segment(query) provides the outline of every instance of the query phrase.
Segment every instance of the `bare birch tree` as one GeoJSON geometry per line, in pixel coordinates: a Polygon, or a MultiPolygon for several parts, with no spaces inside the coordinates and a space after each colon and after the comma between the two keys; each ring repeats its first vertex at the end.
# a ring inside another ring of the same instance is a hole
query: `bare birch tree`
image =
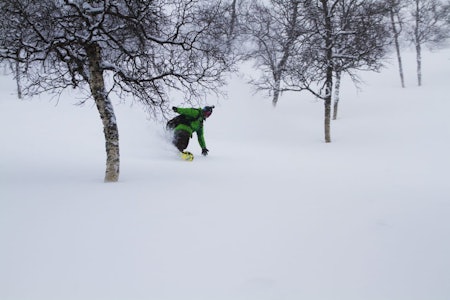
{"type": "Polygon", "coordinates": [[[222,21],[225,22],[225,27],[226,29],[225,34],[227,38],[227,47],[229,54],[239,56],[241,56],[244,52],[242,44],[246,42],[242,38],[241,31],[244,26],[244,17],[248,8],[247,5],[249,0],[228,0],[222,2],[223,10],[223,16],[222,21]]]}
{"type": "MultiPolygon", "coordinates": [[[[317,1],[302,1],[305,18],[309,27],[307,38],[303,40],[294,59],[289,62],[284,78],[284,90],[299,91],[308,91],[318,98],[324,100],[324,126],[325,142],[331,142],[331,108],[333,91],[334,75],[338,77],[344,73],[356,78],[355,70],[378,70],[381,66],[381,61],[385,53],[385,48],[387,41],[387,33],[386,24],[382,22],[384,10],[373,1],[340,0],[334,1],[323,0],[317,1]]],[[[335,105],[337,115],[337,101],[335,105]]]]}
{"type": "MultiPolygon", "coordinates": [[[[266,4],[254,1],[248,17],[246,34],[250,35],[254,43],[252,51],[248,54],[249,58],[255,61],[255,66],[262,74],[251,82],[257,86],[258,90],[273,92],[273,105],[278,102],[281,92],[288,91],[308,91],[318,98],[324,100],[324,126],[325,142],[331,142],[331,121],[333,86],[334,79],[338,79],[336,87],[339,87],[341,74],[345,73],[356,79],[356,70],[378,70],[381,66],[381,60],[385,53],[385,48],[387,41],[387,30],[383,17],[385,12],[383,6],[376,1],[350,0],[337,0],[333,1],[325,0],[293,0],[287,1],[273,0],[266,4]]],[[[338,99],[336,96],[335,110],[337,116],[338,99]]],[[[340,91],[335,91],[337,96],[340,91]]]]}
{"type": "Polygon", "coordinates": [[[387,51],[390,42],[388,26],[385,22],[384,17],[388,11],[382,3],[374,1],[339,1],[336,5],[333,14],[333,67],[335,74],[335,86],[333,108],[333,119],[337,119],[338,111],[338,107],[340,99],[341,77],[344,72],[352,78],[354,83],[358,85],[359,77],[355,71],[379,71],[382,66],[383,59],[387,51]]]}
{"type": "Polygon", "coordinates": [[[402,32],[404,25],[404,19],[402,11],[404,10],[406,2],[398,0],[388,0],[387,4],[389,12],[389,16],[394,42],[397,59],[400,79],[402,88],[405,88],[405,82],[404,77],[403,64],[400,47],[400,36],[402,32]]]}
{"type": "Polygon", "coordinates": [[[433,46],[438,45],[448,39],[450,35],[448,26],[446,26],[446,20],[448,17],[449,12],[447,7],[442,0],[413,0],[413,3],[411,12],[412,20],[410,23],[409,36],[415,47],[416,52],[417,80],[418,86],[422,86],[422,51],[423,45],[433,46]]]}
{"type": "Polygon", "coordinates": [[[301,6],[301,1],[295,0],[284,1],[282,0],[271,0],[270,5],[266,5],[258,1],[253,1],[246,16],[246,24],[243,33],[253,41],[253,45],[245,57],[255,61],[255,68],[262,71],[257,78],[252,79],[251,82],[256,87],[258,91],[266,91],[272,95],[272,103],[276,107],[282,90],[282,79],[289,60],[297,52],[296,45],[298,40],[305,32],[302,25],[302,17],[300,12],[301,6]]]}

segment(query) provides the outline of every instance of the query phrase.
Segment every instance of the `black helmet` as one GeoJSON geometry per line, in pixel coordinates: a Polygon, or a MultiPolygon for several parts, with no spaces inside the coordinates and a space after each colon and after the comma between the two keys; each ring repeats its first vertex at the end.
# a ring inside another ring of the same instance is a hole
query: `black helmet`
{"type": "Polygon", "coordinates": [[[205,106],[202,110],[203,115],[206,119],[207,118],[212,114],[213,110],[213,108],[216,106],[205,106]]]}

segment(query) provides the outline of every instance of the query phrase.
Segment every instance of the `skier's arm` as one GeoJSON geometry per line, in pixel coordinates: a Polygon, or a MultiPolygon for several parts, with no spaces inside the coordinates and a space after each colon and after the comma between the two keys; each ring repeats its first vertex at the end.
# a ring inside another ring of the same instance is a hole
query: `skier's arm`
{"type": "Polygon", "coordinates": [[[204,137],[203,125],[197,132],[198,142],[199,144],[202,149],[206,149],[206,145],[204,137]]]}
{"type": "Polygon", "coordinates": [[[177,113],[190,117],[195,119],[196,118],[198,117],[200,112],[196,109],[192,108],[181,108],[177,107],[176,110],[177,113]]]}

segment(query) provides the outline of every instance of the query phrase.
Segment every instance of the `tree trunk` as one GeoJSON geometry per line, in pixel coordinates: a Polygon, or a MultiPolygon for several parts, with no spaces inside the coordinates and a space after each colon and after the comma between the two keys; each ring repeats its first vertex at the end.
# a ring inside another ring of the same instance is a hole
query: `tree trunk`
{"type": "Polygon", "coordinates": [[[401,81],[401,84],[402,88],[405,88],[404,76],[400,49],[399,40],[399,36],[400,32],[398,31],[396,26],[395,23],[395,17],[393,9],[391,7],[390,14],[391,20],[391,24],[394,36],[394,40],[397,56],[398,61],[399,73],[401,81]]]}
{"type": "MultiPolygon", "coordinates": [[[[281,76],[281,74],[276,78],[275,79],[275,87],[273,91],[274,94],[273,95],[272,103],[275,108],[277,104],[280,94],[281,78],[277,78],[281,76]]],[[[281,71],[279,72],[281,73],[281,71]]]]}
{"type": "Polygon", "coordinates": [[[233,0],[230,8],[231,10],[231,16],[229,32],[230,40],[233,35],[234,35],[235,27],[235,26],[237,22],[237,7],[236,9],[237,4],[237,0],[233,0]]]}
{"type": "Polygon", "coordinates": [[[421,49],[420,26],[420,15],[419,0],[416,0],[416,22],[414,35],[415,35],[416,58],[417,64],[417,72],[418,86],[422,86],[422,80],[421,59],[421,49]]]}
{"type": "Polygon", "coordinates": [[[103,123],[106,146],[107,159],[106,163],[105,182],[117,182],[119,178],[120,163],[119,144],[119,139],[118,128],[112,104],[106,94],[103,72],[100,66],[101,58],[101,50],[97,43],[93,43],[86,47],[89,65],[89,75],[90,73],[89,83],[90,89],[103,123]]]}
{"type": "Polygon", "coordinates": [[[326,30],[325,42],[326,69],[325,93],[324,98],[324,120],[325,142],[330,144],[331,140],[331,109],[333,81],[333,65],[332,32],[332,24],[331,15],[329,11],[328,4],[328,0],[321,0],[322,4],[325,21],[325,32],[326,30]]]}
{"type": "Polygon", "coordinates": [[[337,71],[336,74],[336,78],[334,96],[333,117],[333,121],[337,119],[338,110],[338,106],[340,98],[340,91],[341,75],[341,71],[337,71]]]}
{"type": "Polygon", "coordinates": [[[325,111],[324,118],[324,123],[325,137],[325,141],[326,143],[330,143],[331,141],[331,96],[330,96],[325,99],[324,106],[325,111]]]}
{"type": "Polygon", "coordinates": [[[420,43],[417,43],[416,46],[416,52],[417,68],[417,72],[418,86],[421,86],[422,84],[422,70],[421,66],[422,62],[421,53],[421,47],[420,43]]]}
{"type": "Polygon", "coordinates": [[[231,51],[232,40],[234,39],[233,37],[235,32],[235,28],[237,21],[237,7],[236,9],[237,4],[237,0],[233,0],[230,7],[230,15],[231,13],[230,19],[230,23],[228,32],[227,43],[227,51],[231,51]]]}
{"type": "Polygon", "coordinates": [[[298,12],[299,2],[294,2],[292,19],[289,20],[288,28],[287,29],[288,33],[287,40],[286,44],[283,45],[283,51],[282,56],[280,60],[277,65],[275,70],[273,70],[274,74],[274,82],[275,86],[274,91],[273,104],[274,108],[277,104],[280,94],[281,82],[283,74],[286,68],[286,65],[291,54],[291,50],[297,36],[296,29],[297,31],[297,26],[298,12]]]}
{"type": "Polygon", "coordinates": [[[18,60],[16,60],[15,65],[16,80],[17,90],[18,98],[21,99],[22,99],[22,94],[21,81],[21,77],[20,64],[18,60]]]}

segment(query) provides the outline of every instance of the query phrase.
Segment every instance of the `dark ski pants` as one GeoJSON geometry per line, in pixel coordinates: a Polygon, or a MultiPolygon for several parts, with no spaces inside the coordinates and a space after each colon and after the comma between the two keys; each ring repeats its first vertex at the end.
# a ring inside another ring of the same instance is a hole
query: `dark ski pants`
{"type": "Polygon", "coordinates": [[[180,152],[183,152],[187,147],[189,143],[190,135],[190,133],[186,131],[182,130],[175,130],[174,133],[173,143],[180,152]]]}

